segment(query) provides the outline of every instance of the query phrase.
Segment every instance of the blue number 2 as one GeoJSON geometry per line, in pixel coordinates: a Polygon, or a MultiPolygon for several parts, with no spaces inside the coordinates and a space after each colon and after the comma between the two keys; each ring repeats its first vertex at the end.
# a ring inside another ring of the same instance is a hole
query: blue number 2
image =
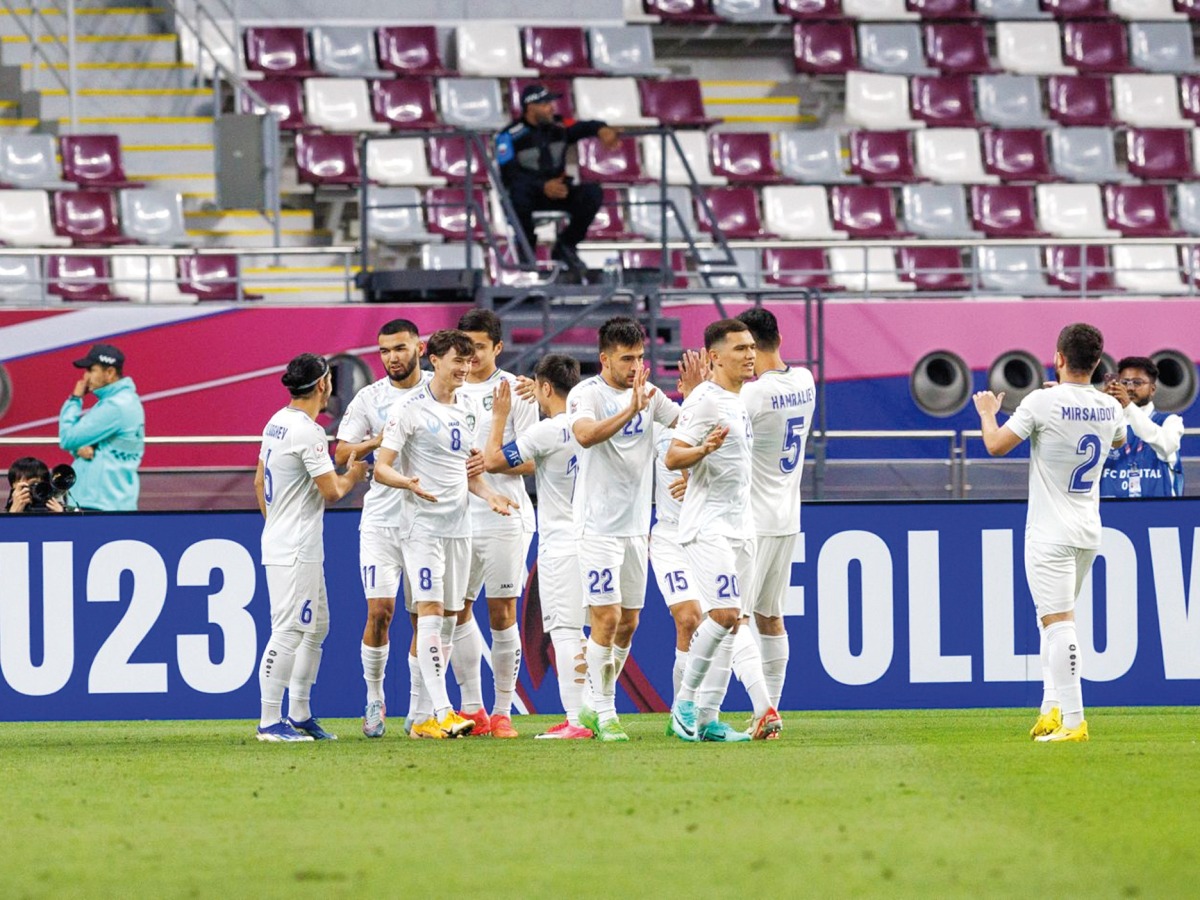
{"type": "Polygon", "coordinates": [[[805,435],[804,431],[805,423],[805,416],[799,416],[787,419],[782,451],[784,455],[780,459],[780,469],[784,474],[793,472],[799,462],[803,448],[805,435]]]}
{"type": "Polygon", "coordinates": [[[1087,493],[1092,489],[1094,481],[1084,479],[1096,464],[1101,455],[1101,438],[1094,434],[1085,434],[1080,440],[1077,449],[1077,455],[1082,455],[1086,458],[1073,470],[1069,484],[1069,493],[1087,493]]]}

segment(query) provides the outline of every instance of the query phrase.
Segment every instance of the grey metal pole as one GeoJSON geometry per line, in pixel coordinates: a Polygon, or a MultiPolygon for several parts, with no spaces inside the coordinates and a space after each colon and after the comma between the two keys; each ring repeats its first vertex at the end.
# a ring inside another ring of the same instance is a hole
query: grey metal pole
{"type": "Polygon", "coordinates": [[[68,97],[68,113],[70,129],[72,134],[76,133],[78,129],[77,104],[76,55],[76,5],[75,0],[69,0],[67,7],[67,27],[68,97]]]}

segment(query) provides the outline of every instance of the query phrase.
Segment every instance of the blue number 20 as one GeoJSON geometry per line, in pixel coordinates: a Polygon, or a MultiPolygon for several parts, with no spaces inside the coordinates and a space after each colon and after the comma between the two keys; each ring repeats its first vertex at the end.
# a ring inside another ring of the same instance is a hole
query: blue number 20
{"type": "Polygon", "coordinates": [[[1094,434],[1086,434],[1080,439],[1077,449],[1077,455],[1082,455],[1086,457],[1072,472],[1069,485],[1069,493],[1087,493],[1092,489],[1094,481],[1084,479],[1100,458],[1101,452],[1101,438],[1094,434]]]}

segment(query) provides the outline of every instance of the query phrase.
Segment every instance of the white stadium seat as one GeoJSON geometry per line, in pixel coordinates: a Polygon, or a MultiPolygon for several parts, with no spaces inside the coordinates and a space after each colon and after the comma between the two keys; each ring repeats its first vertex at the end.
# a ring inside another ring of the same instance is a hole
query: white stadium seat
{"type": "Polygon", "coordinates": [[[893,251],[888,247],[837,247],[829,250],[829,257],[832,281],[850,291],[858,292],[871,291],[890,292],[915,290],[916,286],[913,282],[903,281],[898,277],[893,251]]]}
{"type": "Polygon", "coordinates": [[[818,186],[769,186],[762,189],[762,199],[765,229],[784,238],[797,239],[847,239],[848,233],[834,230],[832,226],[830,211],[825,188],[818,186]]]}
{"type": "Polygon", "coordinates": [[[1182,116],[1180,110],[1180,95],[1174,74],[1119,74],[1112,77],[1112,86],[1115,118],[1125,123],[1141,127],[1191,127],[1192,123],[1182,116]]]}
{"type": "Polygon", "coordinates": [[[906,76],[851,71],[847,73],[846,82],[845,116],[847,124],[875,130],[894,130],[924,128],[924,123],[911,117],[909,102],[909,84],[906,76]]]}
{"type": "Polygon", "coordinates": [[[460,23],[456,31],[457,62],[459,71],[466,75],[497,77],[537,77],[538,71],[523,65],[520,34],[516,25],[495,21],[484,21],[460,23]]]}
{"type": "Polygon", "coordinates": [[[429,171],[424,138],[416,137],[373,140],[367,143],[367,176],[369,180],[384,185],[408,185],[431,186],[447,184],[445,178],[433,175],[429,171]]]}
{"type": "Polygon", "coordinates": [[[1036,195],[1041,228],[1053,235],[1061,237],[1119,237],[1121,232],[1107,228],[1099,185],[1094,184],[1044,184],[1036,186],[1036,195]]]}
{"type": "MultiPolygon", "coordinates": [[[[698,183],[706,185],[725,185],[728,179],[712,174],[710,166],[710,149],[707,135],[702,131],[680,131],[673,133],[698,183]]],[[[644,174],[657,181],[660,177],[662,162],[662,139],[655,135],[647,135],[640,139],[644,174]]],[[[667,184],[689,184],[690,180],[675,146],[668,139],[667,146],[667,184]]]]}
{"type": "Polygon", "coordinates": [[[307,78],[304,83],[306,118],[309,124],[334,132],[385,132],[391,130],[389,124],[374,121],[365,80],[352,78],[307,78]]]}
{"type": "Polygon", "coordinates": [[[631,78],[585,78],[574,79],[574,95],[577,118],[581,120],[600,120],[616,126],[638,126],[653,127],[659,124],[658,119],[641,115],[640,99],[635,79],[631,78]]]}
{"type": "Polygon", "coordinates": [[[942,128],[917,132],[914,137],[915,157],[917,172],[935,182],[955,184],[968,184],[999,183],[999,178],[984,171],[978,130],[971,128],[942,128]]]}
{"type": "Polygon", "coordinates": [[[997,60],[1000,68],[1014,74],[1072,74],[1076,71],[1062,62],[1062,40],[1058,22],[1027,22],[1001,21],[996,24],[997,60]]]}
{"type": "Polygon", "coordinates": [[[71,239],[56,235],[52,224],[48,193],[40,190],[0,190],[0,242],[16,246],[48,246],[61,247],[71,245],[71,239]]]}
{"type": "Polygon", "coordinates": [[[1187,293],[1188,289],[1182,278],[1177,247],[1165,245],[1120,245],[1113,246],[1112,255],[1115,282],[1120,287],[1133,292],[1156,294],[1187,293]]]}

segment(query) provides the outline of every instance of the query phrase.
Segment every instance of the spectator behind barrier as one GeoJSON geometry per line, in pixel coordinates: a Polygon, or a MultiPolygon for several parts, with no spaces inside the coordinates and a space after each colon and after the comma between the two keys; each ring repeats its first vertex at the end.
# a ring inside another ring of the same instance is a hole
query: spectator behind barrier
{"type": "Polygon", "coordinates": [[[56,466],[52,473],[44,462],[34,457],[22,457],[11,463],[7,475],[11,491],[3,511],[11,513],[62,513],[68,509],[68,493],[75,481],[75,472],[69,465],[56,466]]]}
{"type": "Polygon", "coordinates": [[[1104,466],[1101,484],[1101,498],[1180,497],[1184,491],[1184,479],[1180,449],[1184,428],[1181,416],[1156,410],[1153,401],[1157,388],[1158,368],[1151,359],[1144,357],[1127,357],[1119,360],[1116,376],[1106,379],[1105,390],[1123,405],[1127,428],[1127,441],[1123,447],[1110,450],[1104,466]]]}

